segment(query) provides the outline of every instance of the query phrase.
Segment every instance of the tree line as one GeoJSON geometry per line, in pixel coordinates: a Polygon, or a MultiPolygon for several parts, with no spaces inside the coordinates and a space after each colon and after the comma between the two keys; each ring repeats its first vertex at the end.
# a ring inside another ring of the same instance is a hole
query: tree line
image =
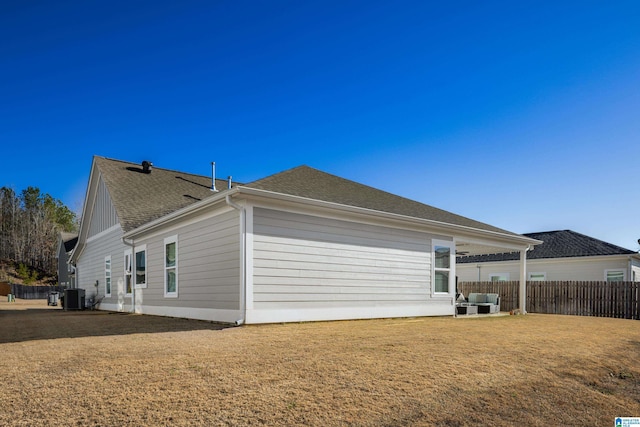
{"type": "Polygon", "coordinates": [[[50,275],[55,275],[57,271],[56,257],[59,231],[72,232],[76,230],[78,222],[75,214],[59,200],[48,194],[43,194],[37,187],[29,187],[19,193],[8,187],[1,187],[0,192],[0,260],[5,260],[29,266],[50,275]]]}

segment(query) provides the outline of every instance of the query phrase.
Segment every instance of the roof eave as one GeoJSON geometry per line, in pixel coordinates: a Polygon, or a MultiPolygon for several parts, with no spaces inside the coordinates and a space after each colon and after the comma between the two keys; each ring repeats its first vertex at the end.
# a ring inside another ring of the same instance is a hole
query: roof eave
{"type": "Polygon", "coordinates": [[[355,213],[374,216],[398,221],[409,222],[424,226],[428,226],[456,233],[465,233],[483,237],[498,239],[524,247],[536,245],[543,243],[542,241],[524,236],[515,234],[509,234],[488,230],[481,229],[410,216],[365,208],[298,196],[241,186],[237,187],[238,194],[243,194],[248,196],[261,197],[333,209],[355,213]]]}
{"type": "Polygon", "coordinates": [[[543,241],[515,234],[509,234],[448,223],[365,208],[287,194],[243,186],[239,186],[219,193],[214,196],[195,203],[124,233],[123,238],[130,239],[136,236],[150,231],[165,224],[179,219],[222,201],[228,196],[233,197],[238,195],[284,201],[360,214],[431,227],[456,234],[462,233],[496,239],[509,243],[524,247],[541,244],[543,241]]]}

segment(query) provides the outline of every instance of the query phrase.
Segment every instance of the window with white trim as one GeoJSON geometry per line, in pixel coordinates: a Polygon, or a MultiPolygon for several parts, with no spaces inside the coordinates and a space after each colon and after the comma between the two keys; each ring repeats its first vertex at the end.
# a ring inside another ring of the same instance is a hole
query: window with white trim
{"type": "Polygon", "coordinates": [[[130,248],[124,252],[124,266],[125,288],[125,295],[129,296],[132,294],[133,290],[132,267],[132,252],[130,248]]]}
{"type": "Polygon", "coordinates": [[[529,273],[528,274],[528,280],[531,281],[546,281],[546,273],[544,272],[531,272],[529,273]]]}
{"type": "Polygon", "coordinates": [[[605,270],[605,280],[608,282],[615,282],[624,281],[625,279],[625,271],[623,270],[616,270],[610,269],[612,270],[605,270]]]}
{"type": "Polygon", "coordinates": [[[164,239],[164,267],[165,273],[164,278],[165,282],[164,289],[164,296],[176,298],[178,297],[178,247],[177,236],[172,236],[164,239]]]}
{"type": "Polygon", "coordinates": [[[508,273],[492,273],[490,274],[489,275],[489,281],[494,282],[498,282],[509,281],[510,279],[510,274],[508,273]]]}
{"type": "Polygon", "coordinates": [[[136,288],[146,288],[147,284],[147,264],[146,249],[146,245],[142,245],[135,248],[135,258],[134,262],[135,270],[135,284],[136,288]]]}
{"type": "Polygon", "coordinates": [[[111,257],[110,255],[105,257],[105,272],[104,276],[105,280],[105,294],[106,298],[111,296],[111,257]]]}
{"type": "Polygon", "coordinates": [[[450,294],[452,293],[452,288],[453,276],[452,271],[454,247],[454,242],[433,240],[432,261],[433,259],[433,293],[441,295],[450,294]]]}

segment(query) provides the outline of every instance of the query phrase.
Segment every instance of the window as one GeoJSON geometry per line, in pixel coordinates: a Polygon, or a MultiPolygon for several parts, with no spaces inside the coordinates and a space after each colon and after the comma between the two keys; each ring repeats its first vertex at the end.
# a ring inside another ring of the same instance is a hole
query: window
{"type": "Polygon", "coordinates": [[[136,247],[135,256],[135,286],[143,288],[147,286],[146,255],[146,245],[141,245],[140,247],[136,247]]]}
{"type": "Polygon", "coordinates": [[[531,281],[546,281],[546,273],[542,272],[531,272],[529,273],[528,274],[528,280],[531,281]]]}
{"type": "Polygon", "coordinates": [[[452,265],[453,242],[438,241],[434,240],[433,243],[433,294],[450,294],[452,291],[452,283],[453,277],[451,269],[452,265]]]}
{"type": "Polygon", "coordinates": [[[605,270],[605,280],[608,282],[613,282],[624,281],[625,279],[625,274],[624,270],[605,270]]]}
{"type": "Polygon", "coordinates": [[[489,275],[489,281],[494,282],[498,282],[509,281],[510,279],[510,274],[508,273],[493,273],[489,275]]]}
{"type": "Polygon", "coordinates": [[[178,278],[177,274],[178,266],[178,255],[177,236],[173,236],[165,239],[164,242],[164,248],[165,284],[164,293],[165,297],[178,297],[178,278]]]}
{"type": "Polygon", "coordinates": [[[110,298],[111,294],[111,256],[106,256],[105,259],[105,296],[110,298]]]}
{"type": "Polygon", "coordinates": [[[124,254],[124,265],[125,287],[125,295],[132,295],[132,250],[126,250],[124,254]]]}

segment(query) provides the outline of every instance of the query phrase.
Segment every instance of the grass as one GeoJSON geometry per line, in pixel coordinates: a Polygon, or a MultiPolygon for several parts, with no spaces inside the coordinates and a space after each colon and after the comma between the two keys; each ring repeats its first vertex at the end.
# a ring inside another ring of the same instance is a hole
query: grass
{"type": "Polygon", "coordinates": [[[615,416],[640,416],[640,323],[631,320],[547,315],[510,316],[479,318],[423,318],[265,325],[228,328],[206,322],[103,312],[67,312],[46,306],[46,301],[8,303],[0,302],[0,395],[0,425],[177,425],[446,426],[483,425],[576,425],[612,425],[615,416]]]}

